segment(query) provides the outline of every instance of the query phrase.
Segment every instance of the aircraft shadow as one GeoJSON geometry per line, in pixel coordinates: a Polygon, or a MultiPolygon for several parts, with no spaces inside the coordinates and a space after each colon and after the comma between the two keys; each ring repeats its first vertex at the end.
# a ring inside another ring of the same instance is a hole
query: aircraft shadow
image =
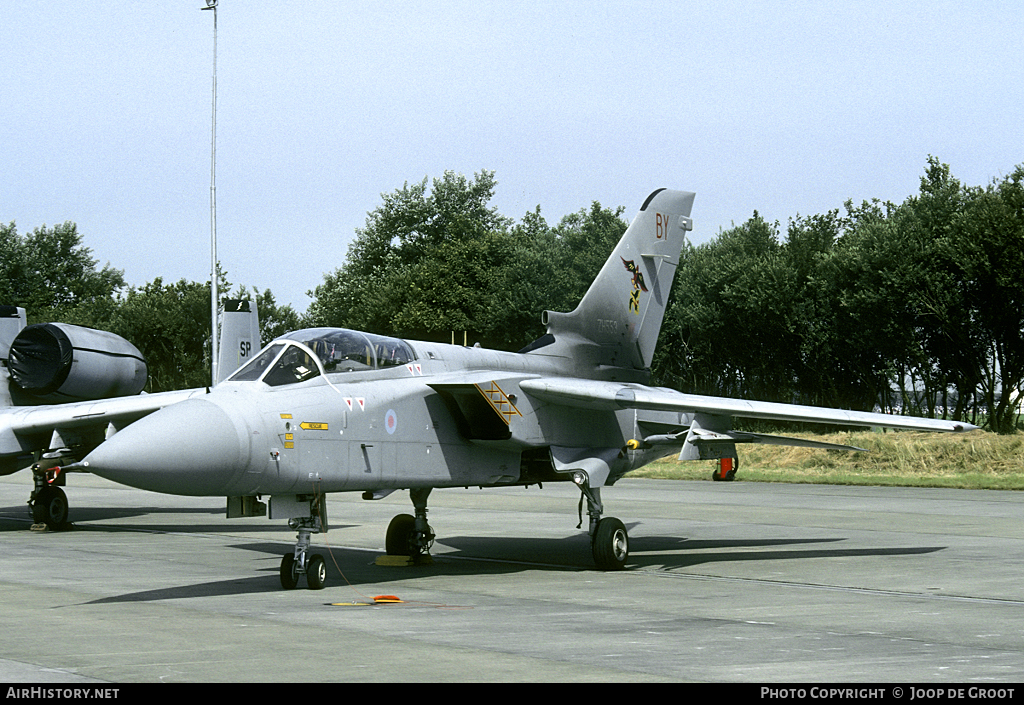
{"type": "Polygon", "coordinates": [[[276,592],[282,589],[277,574],[273,576],[263,575],[251,577],[175,586],[113,596],[90,601],[82,604],[96,605],[121,603],[146,602],[191,598],[204,598],[222,596],[238,596],[249,594],[276,592]]]}
{"type": "MultiPolygon", "coordinates": [[[[68,526],[55,532],[60,533],[68,531],[115,532],[129,531],[199,533],[217,534],[243,531],[247,533],[288,531],[287,526],[280,523],[267,522],[263,517],[252,518],[252,523],[247,523],[243,520],[226,520],[224,508],[205,508],[185,507],[173,508],[151,507],[130,507],[126,508],[88,508],[72,509],[68,526]],[[129,523],[105,525],[100,522],[146,516],[159,515],[173,516],[204,515],[221,517],[223,523],[129,523]]],[[[26,531],[32,522],[31,513],[27,505],[0,508],[0,535],[4,532],[26,531]]],[[[342,529],[354,525],[332,524],[331,529],[342,529]]]]}
{"type": "MultiPolygon", "coordinates": [[[[313,551],[324,556],[328,571],[328,583],[323,593],[326,601],[336,597],[338,589],[362,588],[379,593],[377,586],[429,576],[463,576],[504,575],[540,569],[574,573],[592,571],[589,537],[582,533],[559,539],[503,537],[448,537],[438,543],[446,550],[435,552],[433,564],[399,568],[377,566],[375,552],[317,545],[313,551]]],[[[690,541],[684,538],[651,536],[634,538],[626,571],[653,567],[668,570],[698,565],[742,561],[770,561],[817,558],[918,555],[940,551],[942,547],[873,548],[813,548],[809,545],[841,542],[845,539],[774,539],[690,541]],[[730,550],[738,548],[758,549],[784,546],[793,548],[770,550],[730,550]]],[[[279,542],[249,542],[226,547],[267,555],[269,563],[257,569],[259,575],[145,590],[93,600],[84,604],[109,604],[217,597],[278,592],[282,590],[278,574],[279,558],[290,549],[279,542]]],[[[304,581],[300,578],[300,590],[304,590],[304,581]]]]}
{"type": "MultiPolygon", "coordinates": [[[[219,515],[223,516],[224,508],[208,508],[184,507],[172,508],[139,506],[141,507],[106,507],[102,508],[84,507],[72,507],[69,514],[69,522],[73,528],[97,528],[95,527],[80,527],[75,522],[88,522],[121,519],[154,514],[200,514],[219,515]]],[[[23,522],[31,520],[31,512],[26,502],[18,505],[6,507],[0,507],[0,531],[11,530],[23,527],[23,522]]]]}
{"type": "MultiPolygon", "coordinates": [[[[816,558],[916,555],[941,551],[944,547],[869,548],[811,548],[816,545],[837,543],[846,540],[841,538],[801,539],[750,539],[694,540],[676,537],[646,536],[631,538],[629,558],[626,569],[659,567],[668,570],[706,564],[746,561],[771,561],[816,558]]],[[[582,534],[562,539],[535,539],[464,537],[444,537],[439,543],[457,551],[444,554],[452,557],[539,563],[562,567],[576,564],[582,569],[592,569],[589,536],[582,534]]]]}
{"type": "Polygon", "coordinates": [[[71,507],[69,514],[69,520],[73,525],[77,522],[85,522],[102,521],[112,519],[121,519],[154,514],[202,514],[223,516],[225,512],[223,507],[212,508],[182,507],[177,508],[145,507],[134,507],[106,508],[98,507],[71,507]]]}
{"type": "Polygon", "coordinates": [[[684,542],[675,549],[667,550],[643,539],[632,541],[628,566],[647,567],[657,566],[667,570],[691,567],[695,565],[752,561],[804,560],[814,558],[873,557],[889,556],[918,555],[945,550],[943,546],[884,548],[792,548],[784,550],[728,550],[740,548],[750,548],[804,544],[832,543],[843,539],[767,540],[741,541],[727,540],[719,542],[715,541],[684,542]]]}
{"type": "MultiPolygon", "coordinates": [[[[192,523],[168,524],[127,524],[105,525],[73,524],[70,530],[98,532],[118,532],[131,531],[165,533],[194,533],[217,534],[279,532],[293,533],[287,526],[279,523],[268,523],[264,520],[253,524],[236,523],[233,519],[229,523],[203,524],[192,523]]],[[[331,530],[345,528],[344,525],[331,525],[331,530]]],[[[223,510],[219,510],[217,514],[223,514],[223,510]]]]}
{"type": "MultiPolygon", "coordinates": [[[[327,564],[328,584],[321,593],[327,602],[337,597],[338,591],[364,587],[371,592],[381,592],[370,587],[434,575],[457,576],[473,576],[522,572],[530,567],[507,562],[451,561],[439,556],[432,564],[400,568],[377,566],[374,562],[377,556],[371,552],[316,546],[314,552],[323,555],[327,564]]],[[[81,604],[97,605],[217,597],[281,592],[278,560],[288,549],[280,543],[251,543],[228,547],[267,554],[273,564],[258,568],[259,575],[200,583],[192,583],[116,595],[89,601],[81,604]]],[[[298,591],[306,592],[304,580],[300,577],[298,591]]]]}

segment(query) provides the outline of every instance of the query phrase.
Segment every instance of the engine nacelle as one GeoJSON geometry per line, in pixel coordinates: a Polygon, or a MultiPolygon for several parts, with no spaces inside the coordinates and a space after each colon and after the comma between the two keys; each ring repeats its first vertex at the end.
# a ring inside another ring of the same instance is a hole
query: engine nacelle
{"type": "Polygon", "coordinates": [[[20,390],[38,400],[53,403],[100,399],[139,394],[144,387],[148,376],[147,365],[140,351],[125,339],[111,333],[63,323],[47,323],[28,326],[20,332],[11,344],[8,362],[11,379],[20,390]]]}

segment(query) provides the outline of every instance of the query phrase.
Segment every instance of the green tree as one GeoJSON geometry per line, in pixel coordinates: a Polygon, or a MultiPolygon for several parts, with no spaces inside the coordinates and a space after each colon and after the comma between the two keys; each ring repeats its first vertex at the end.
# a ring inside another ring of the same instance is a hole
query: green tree
{"type": "Polygon", "coordinates": [[[573,310],[582,298],[629,225],[622,217],[623,208],[609,209],[594,201],[589,208],[564,216],[553,230],[554,241],[553,262],[554,268],[544,309],[567,312],[573,310]]]}
{"type": "Polygon", "coordinates": [[[201,284],[184,280],[166,286],[160,278],[143,286],[130,288],[113,315],[108,329],[133,343],[144,354],[149,370],[149,382],[146,391],[155,392],[205,386],[210,384],[210,332],[211,328],[210,289],[209,283],[201,284]]]}
{"type": "Polygon", "coordinates": [[[833,397],[830,404],[846,408],[869,410],[889,394],[890,382],[913,356],[916,346],[913,334],[915,319],[909,304],[911,293],[921,278],[910,266],[920,263],[913,243],[901,240],[894,218],[895,208],[892,204],[872,201],[857,207],[848,202],[840,236],[830,254],[822,259],[816,286],[822,305],[817,309],[824,318],[821,322],[824,340],[817,352],[823,356],[816,363],[832,370],[827,376],[833,397]]]}
{"type": "Polygon", "coordinates": [[[345,262],[311,293],[314,300],[305,319],[309,325],[334,325],[411,338],[448,340],[452,332],[467,331],[472,341],[494,348],[517,349],[544,333],[539,320],[544,309],[572,310],[627,226],[618,214],[595,203],[588,209],[567,216],[554,228],[549,227],[537,208],[516,224],[489,205],[496,186],[492,172],[477,173],[473,180],[448,172],[428,189],[426,180],[383,196],[383,203],[368,214],[366,227],[358,231],[345,262]]]}
{"type": "Polygon", "coordinates": [[[261,342],[264,346],[272,340],[284,334],[302,328],[302,317],[289,305],[278,305],[272,291],[266,288],[261,294],[255,287],[251,290],[245,286],[240,286],[230,298],[255,301],[259,317],[261,342]]]}
{"type": "Polygon", "coordinates": [[[961,215],[954,222],[955,239],[951,240],[945,253],[948,266],[957,272],[963,299],[971,305],[964,307],[967,319],[959,321],[961,329],[966,329],[969,340],[972,356],[978,365],[978,388],[987,413],[988,427],[999,433],[1012,433],[1020,424],[1018,413],[1024,390],[1024,165],[1020,165],[1008,176],[984,189],[974,189],[961,215]]]}
{"type": "Polygon", "coordinates": [[[491,234],[505,232],[510,222],[489,205],[496,184],[492,172],[477,173],[471,182],[463,175],[447,172],[428,189],[426,180],[382,196],[382,204],[368,214],[365,227],[358,230],[344,263],[310,294],[313,300],[307,312],[308,324],[350,327],[384,334],[436,336],[453,329],[479,331],[481,305],[469,289],[488,275],[472,268],[486,267],[502,254],[491,234]]]}
{"type": "Polygon", "coordinates": [[[90,249],[85,247],[74,223],[68,222],[49,228],[43,226],[24,236],[19,235],[13,222],[6,226],[0,226],[0,294],[8,304],[25,307],[31,323],[44,321],[61,320],[89,325],[106,319],[115,294],[124,288],[123,272],[107,265],[98,270],[90,249]]]}
{"type": "Polygon", "coordinates": [[[848,201],[844,217],[835,212],[790,220],[786,243],[779,247],[774,230],[756,216],[742,226],[725,231],[712,243],[684,250],[656,364],[658,379],[688,391],[868,409],[879,403],[888,410],[982,422],[1002,433],[1014,429],[1024,380],[1024,166],[985,189],[965,187],[951,175],[949,167],[930,156],[919,192],[899,205],[871,200],[856,207],[848,201]]]}
{"type": "Polygon", "coordinates": [[[833,300],[829,293],[829,283],[822,275],[822,269],[833,255],[835,245],[842,233],[842,221],[835,209],[824,214],[807,217],[798,216],[789,222],[783,254],[792,272],[794,286],[789,314],[797,349],[792,350],[797,402],[815,405],[835,404],[840,397],[841,380],[837,378],[837,368],[834,361],[839,353],[836,343],[835,313],[833,300]]]}
{"type": "Polygon", "coordinates": [[[977,264],[963,258],[972,251],[963,249],[963,231],[959,223],[974,195],[951,175],[949,167],[930,156],[918,194],[910,197],[902,204],[895,221],[899,232],[896,241],[906,262],[905,276],[913,278],[907,283],[905,305],[911,317],[908,323],[915,347],[899,370],[900,377],[893,382],[902,386],[903,408],[932,417],[939,413],[961,417],[980,380],[981,333],[980,320],[970,312],[974,305],[968,294],[968,284],[977,264]],[[956,407],[950,411],[950,390],[955,390],[956,407]]]}
{"type": "Polygon", "coordinates": [[[25,286],[29,278],[25,270],[24,255],[22,248],[22,239],[18,234],[14,221],[6,225],[0,223],[0,300],[9,305],[24,305],[25,286]]]}
{"type": "Polygon", "coordinates": [[[494,271],[489,281],[492,291],[482,318],[484,328],[492,333],[490,337],[498,349],[517,350],[543,335],[545,329],[541,324],[541,312],[547,308],[557,307],[559,302],[553,300],[558,284],[556,279],[558,252],[555,232],[546,224],[539,207],[525,214],[520,222],[514,225],[505,238],[506,257],[498,270],[494,271]]]}
{"type": "Polygon", "coordinates": [[[779,239],[778,224],[767,223],[756,211],[746,223],[721,233],[715,241],[683,251],[655,364],[656,380],[694,392],[792,402],[800,344],[794,317],[796,277],[779,239]]]}

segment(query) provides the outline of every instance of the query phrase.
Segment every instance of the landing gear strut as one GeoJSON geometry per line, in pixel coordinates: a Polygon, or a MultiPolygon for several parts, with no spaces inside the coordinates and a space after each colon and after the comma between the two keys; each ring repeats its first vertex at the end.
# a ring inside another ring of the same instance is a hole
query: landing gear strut
{"type": "Polygon", "coordinates": [[[288,521],[290,527],[297,530],[297,541],[293,552],[283,556],[280,567],[280,576],[281,584],[284,589],[296,589],[300,575],[305,575],[308,588],[312,590],[322,589],[326,581],[326,564],[322,554],[309,554],[310,540],[311,534],[321,532],[326,525],[326,517],[321,494],[309,500],[310,516],[293,518],[288,521]]]}
{"type": "Polygon", "coordinates": [[[415,515],[401,514],[394,517],[390,523],[387,530],[385,545],[387,555],[402,556],[408,556],[414,559],[418,559],[429,555],[429,550],[433,544],[435,536],[427,521],[427,499],[430,493],[430,488],[410,490],[410,497],[414,505],[415,515]]]}
{"type": "MultiPolygon", "coordinates": [[[[591,539],[593,557],[598,568],[602,570],[620,570],[624,568],[628,557],[629,549],[628,533],[623,523],[615,517],[602,517],[603,506],[600,500],[600,488],[592,488],[589,484],[589,479],[585,473],[578,471],[573,474],[573,480],[578,486],[587,502],[589,519],[589,532],[591,539]]],[[[580,510],[582,526],[582,497],[580,510]]]]}

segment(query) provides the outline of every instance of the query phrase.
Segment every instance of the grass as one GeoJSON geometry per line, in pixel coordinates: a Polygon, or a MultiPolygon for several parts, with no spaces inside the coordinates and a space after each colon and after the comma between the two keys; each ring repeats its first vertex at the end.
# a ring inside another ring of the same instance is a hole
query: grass
{"type": "MultiPolygon", "coordinates": [[[[788,434],[798,437],[865,448],[868,452],[831,451],[797,447],[745,444],[737,446],[740,462],[737,480],[769,482],[1024,490],[1024,434],[1000,435],[981,431],[959,434],[857,431],[831,434],[788,434]]],[[[633,472],[629,476],[667,479],[710,480],[717,461],[679,461],[669,457],[633,472]]]]}

